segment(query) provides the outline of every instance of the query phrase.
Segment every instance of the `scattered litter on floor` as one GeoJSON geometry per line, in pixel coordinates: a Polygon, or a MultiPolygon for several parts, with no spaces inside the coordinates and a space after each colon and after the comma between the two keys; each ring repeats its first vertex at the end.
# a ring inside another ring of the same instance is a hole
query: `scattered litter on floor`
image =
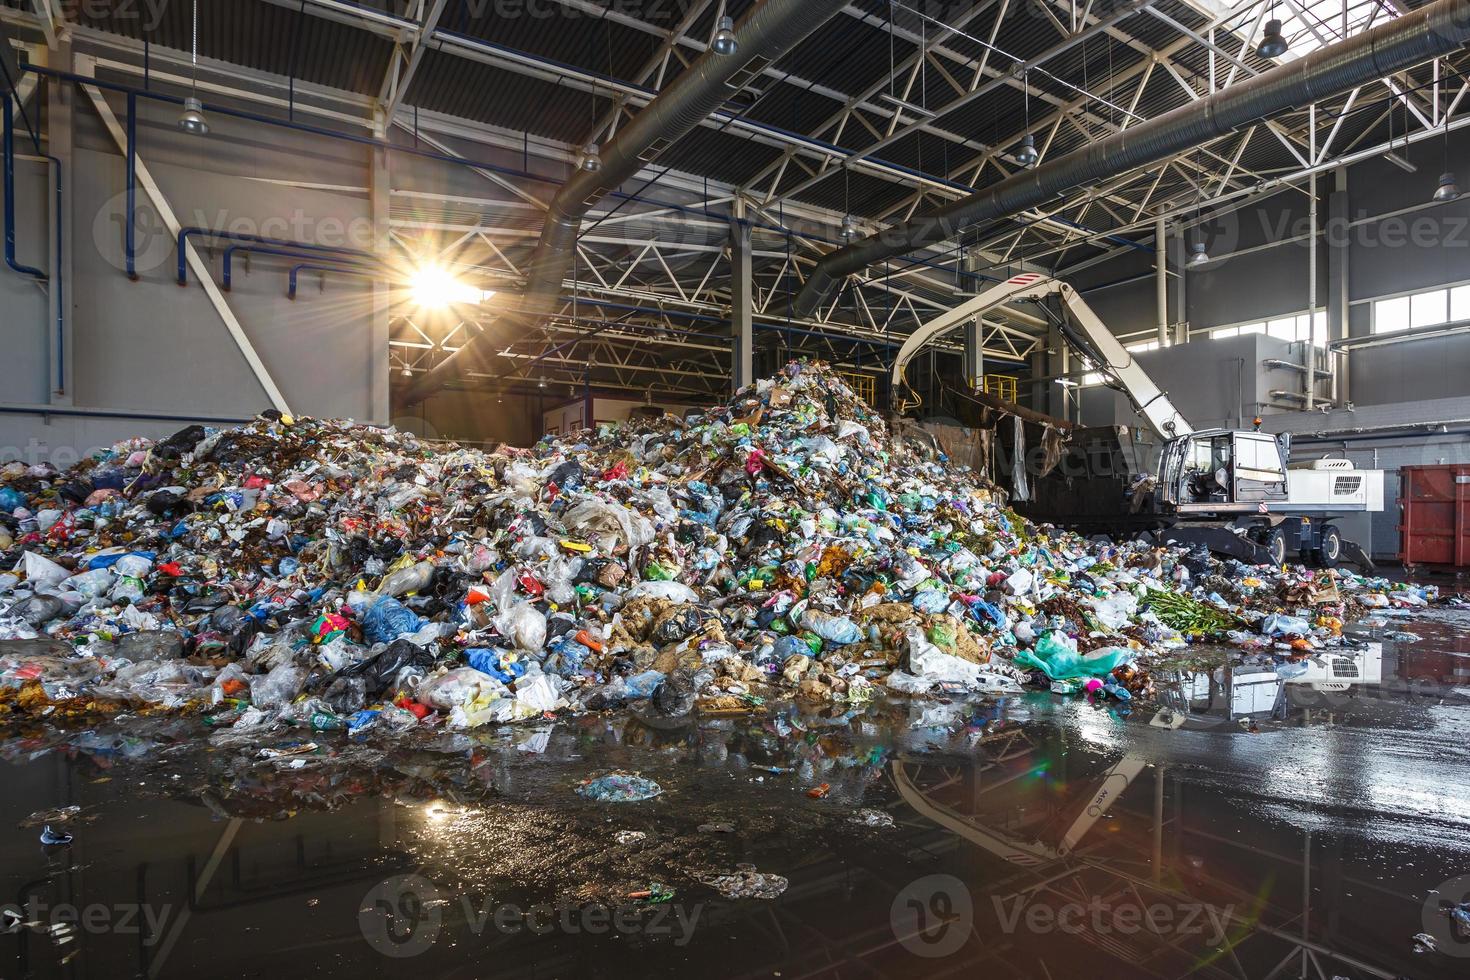
{"type": "Polygon", "coordinates": [[[578,794],[595,801],[604,802],[640,802],[661,795],[664,791],[658,783],[635,774],[623,773],[614,773],[588,780],[577,787],[578,794]]]}
{"type": "Polygon", "coordinates": [[[778,897],[788,888],[788,879],[778,875],[758,872],[750,865],[742,865],[730,873],[709,875],[699,878],[701,882],[713,888],[725,898],[730,899],[752,898],[770,900],[778,897]]]}

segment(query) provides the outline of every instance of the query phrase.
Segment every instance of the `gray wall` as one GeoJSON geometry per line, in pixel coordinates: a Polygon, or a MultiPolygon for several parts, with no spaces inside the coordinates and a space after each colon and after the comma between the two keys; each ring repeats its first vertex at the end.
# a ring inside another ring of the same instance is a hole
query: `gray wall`
{"type": "MultiPolygon", "coordinates": [[[[1375,556],[1390,557],[1397,553],[1399,467],[1470,460],[1470,424],[1453,420],[1470,420],[1470,333],[1353,351],[1349,365],[1351,410],[1299,413],[1286,401],[1263,407],[1268,430],[1296,432],[1297,458],[1326,453],[1346,455],[1359,466],[1385,469],[1386,511],[1347,530],[1369,541],[1375,556]]],[[[1470,281],[1470,198],[1426,207],[1442,165],[1444,149],[1426,142],[1410,149],[1409,156],[1421,169],[1413,176],[1377,158],[1347,171],[1348,225],[1319,240],[1318,303],[1327,306],[1328,248],[1346,248],[1349,336],[1371,334],[1370,305],[1374,298],[1470,281]]],[[[1309,296],[1304,194],[1286,190],[1187,234],[1189,242],[1203,236],[1216,262],[1185,273],[1186,313],[1194,331],[1305,311],[1309,296]]],[[[1301,372],[1265,369],[1259,362],[1270,356],[1300,361],[1303,347],[1261,337],[1213,340],[1198,335],[1187,345],[1139,355],[1140,361],[1196,424],[1235,424],[1234,359],[1247,355],[1255,364],[1246,376],[1264,404],[1271,389],[1300,390],[1301,372]]],[[[1151,329],[1156,320],[1151,254],[1129,251],[1069,276],[1109,326],[1122,335],[1151,329]]],[[[1104,389],[1087,389],[1082,396],[1082,419],[1089,424],[1137,423],[1122,397],[1104,389]]],[[[1319,221],[1326,225],[1335,175],[1319,177],[1319,221]]],[[[1452,160],[1470,157],[1470,135],[1455,133],[1448,153],[1452,160]]],[[[1171,275],[1170,320],[1176,319],[1177,283],[1171,275]]]]}
{"type": "MultiPolygon", "coordinates": [[[[66,459],[126,436],[167,434],[193,418],[250,417],[271,404],[197,280],[184,289],[175,284],[175,247],[140,186],[139,281],[125,278],[122,239],[126,164],[88,100],[77,95],[74,161],[64,179],[74,215],[68,230],[74,251],[68,336],[74,362],[67,388],[74,407],[171,417],[79,418],[14,413],[16,406],[48,402],[47,357],[53,334],[42,289],[6,269],[0,269],[0,297],[7,347],[0,446],[31,457],[66,459]]],[[[139,152],[181,221],[288,239],[371,246],[367,147],[221,117],[210,119],[214,130],[207,138],[188,137],[176,130],[174,109],[140,101],[139,152]],[[311,189],[275,181],[345,186],[348,190],[311,189]]],[[[238,265],[229,304],[293,410],[300,414],[373,419],[369,371],[388,354],[373,347],[369,282],[335,277],[323,292],[307,289],[296,303],[286,299],[285,260],[253,257],[248,269],[238,265]]],[[[23,161],[16,189],[20,258],[48,270],[45,168],[23,161]]],[[[119,97],[110,103],[121,120],[126,114],[119,97]]],[[[218,249],[209,256],[218,277],[218,249]]]]}

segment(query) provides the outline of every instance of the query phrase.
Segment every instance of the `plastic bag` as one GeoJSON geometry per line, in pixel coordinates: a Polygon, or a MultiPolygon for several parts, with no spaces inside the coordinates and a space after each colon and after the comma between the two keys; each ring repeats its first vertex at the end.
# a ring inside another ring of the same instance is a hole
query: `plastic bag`
{"type": "Polygon", "coordinates": [[[863,630],[851,620],[845,617],[831,614],[817,609],[807,608],[802,613],[800,619],[801,627],[811,631],[834,645],[847,645],[859,642],[864,636],[863,630]]]}
{"type": "Polygon", "coordinates": [[[546,617],[528,602],[521,602],[514,605],[496,617],[494,622],[495,628],[518,648],[530,652],[539,652],[544,649],[546,636],[546,617]]]}
{"type": "Polygon", "coordinates": [[[392,572],[385,577],[380,584],[377,591],[380,595],[394,597],[416,592],[428,587],[434,576],[435,566],[429,562],[420,562],[392,572]]]}
{"type": "Polygon", "coordinates": [[[1019,665],[1040,670],[1052,681],[1090,677],[1104,677],[1118,666],[1132,660],[1132,651],[1116,647],[1104,647],[1084,655],[1078,653],[1074,642],[1060,632],[1052,631],[1042,636],[1034,651],[1022,650],[1017,653],[1015,660],[1019,665]]]}
{"type": "Polygon", "coordinates": [[[626,678],[623,696],[632,699],[649,698],[665,678],[665,674],[656,670],[648,670],[636,675],[626,678]]]}
{"type": "Polygon", "coordinates": [[[372,603],[361,619],[365,638],[372,644],[391,642],[404,634],[413,634],[423,627],[426,622],[391,595],[383,595],[372,603]]]}
{"type": "Polygon", "coordinates": [[[254,707],[277,710],[286,706],[301,692],[307,679],[307,671],[292,661],[287,661],[277,666],[267,676],[250,678],[251,699],[254,707]]]}
{"type": "Polygon", "coordinates": [[[61,589],[76,592],[89,599],[95,599],[107,593],[114,585],[115,574],[108,568],[99,568],[71,576],[58,584],[61,589]]]}
{"type": "Polygon", "coordinates": [[[698,594],[690,587],[682,583],[671,581],[645,581],[637,584],[627,591],[626,595],[628,599],[644,597],[665,599],[677,603],[690,603],[698,601],[698,594]]]}
{"type": "Polygon", "coordinates": [[[516,686],[516,700],[522,704],[540,712],[554,711],[565,704],[552,678],[545,674],[539,674],[533,677],[523,679],[516,686]]]}
{"type": "Polygon", "coordinates": [[[1265,618],[1261,625],[1261,634],[1269,636],[1297,635],[1302,636],[1310,635],[1311,626],[1304,618],[1277,613],[1273,613],[1265,618]]]}
{"type": "Polygon", "coordinates": [[[510,693],[505,686],[490,676],[472,668],[466,667],[451,670],[426,680],[416,689],[416,698],[420,703],[441,711],[447,711],[470,704],[480,699],[504,697],[510,693]]]}
{"type": "Polygon", "coordinates": [[[65,568],[43,556],[26,551],[20,564],[20,570],[24,571],[27,583],[33,588],[55,587],[73,574],[65,568]]]}
{"type": "Polygon", "coordinates": [[[1104,599],[1095,600],[1093,605],[1098,621],[1111,630],[1117,631],[1131,622],[1137,611],[1137,600],[1131,593],[1121,592],[1104,599]]]}

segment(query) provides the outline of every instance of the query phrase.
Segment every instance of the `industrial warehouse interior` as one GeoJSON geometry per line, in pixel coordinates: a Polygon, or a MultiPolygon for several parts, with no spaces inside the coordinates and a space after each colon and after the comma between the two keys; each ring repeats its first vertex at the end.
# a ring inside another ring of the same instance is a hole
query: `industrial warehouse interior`
{"type": "Polygon", "coordinates": [[[1449,978],[1470,972],[1470,182],[1470,0],[0,0],[4,250],[0,310],[0,977],[276,977],[406,970],[426,977],[1059,978],[1449,978]]]}

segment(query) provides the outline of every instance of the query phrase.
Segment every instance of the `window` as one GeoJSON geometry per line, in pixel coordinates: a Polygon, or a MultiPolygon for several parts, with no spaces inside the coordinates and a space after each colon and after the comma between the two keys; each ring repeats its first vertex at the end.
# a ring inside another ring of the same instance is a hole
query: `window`
{"type": "Polygon", "coordinates": [[[1080,383],[1081,386],[1093,386],[1103,384],[1103,375],[1099,372],[1086,372],[1081,376],[1080,383]]]}
{"type": "Polygon", "coordinates": [[[1450,300],[1450,321],[1457,322],[1470,320],[1470,285],[1453,287],[1449,292],[1450,300]]]}
{"type": "Polygon", "coordinates": [[[1158,341],[1143,342],[1124,346],[1126,351],[1134,353],[1139,353],[1157,350],[1160,346],[1158,341]]]}
{"type": "Polygon", "coordinates": [[[1372,329],[1375,334],[1393,333],[1409,329],[1410,323],[1410,297],[1399,297],[1392,299],[1374,301],[1372,308],[1372,329]]]}
{"type": "MultiPolygon", "coordinates": [[[[1301,0],[1289,5],[1272,6],[1270,16],[1282,19],[1282,33],[1290,43],[1290,49],[1276,61],[1283,63],[1294,60],[1324,45],[1361,32],[1396,15],[1386,6],[1371,0],[1301,0]]],[[[1227,26],[1239,36],[1249,33],[1256,10],[1252,3],[1238,20],[1227,21],[1227,26]]],[[[1246,0],[1227,0],[1227,7],[1242,7],[1246,0]]]]}
{"type": "Polygon", "coordinates": [[[1267,323],[1267,334],[1273,338],[1290,341],[1299,339],[1297,335],[1297,317],[1286,317],[1272,320],[1267,323]]]}
{"type": "Polygon", "coordinates": [[[1275,481],[1281,479],[1281,459],[1275,440],[1259,436],[1243,436],[1239,439],[1237,463],[1241,478],[1262,481],[1275,481]]]}
{"type": "Polygon", "coordinates": [[[1439,325],[1445,323],[1448,317],[1447,301],[1448,297],[1448,290],[1435,290],[1428,292],[1416,294],[1410,297],[1410,327],[1415,328],[1439,325]]]}

